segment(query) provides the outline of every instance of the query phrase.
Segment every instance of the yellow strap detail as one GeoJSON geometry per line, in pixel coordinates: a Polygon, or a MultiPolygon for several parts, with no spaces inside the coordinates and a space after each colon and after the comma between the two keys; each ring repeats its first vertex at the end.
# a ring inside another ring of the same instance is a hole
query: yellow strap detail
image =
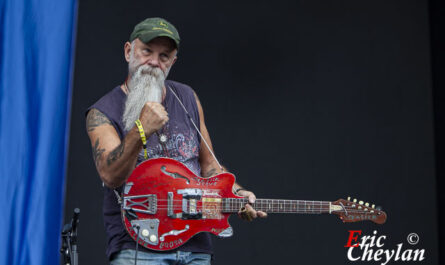
{"type": "Polygon", "coordinates": [[[135,123],[138,128],[142,142],[144,151],[144,158],[147,159],[148,159],[147,146],[147,142],[145,133],[142,125],[140,120],[139,119],[135,121],[135,123]]]}

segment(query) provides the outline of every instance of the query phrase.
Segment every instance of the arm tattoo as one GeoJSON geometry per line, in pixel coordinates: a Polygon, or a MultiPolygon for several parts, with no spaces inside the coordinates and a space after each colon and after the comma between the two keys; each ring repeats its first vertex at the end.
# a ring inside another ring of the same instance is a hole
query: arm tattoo
{"type": "Polygon", "coordinates": [[[216,168],[213,168],[211,169],[204,174],[204,178],[208,178],[216,174],[216,170],[217,172],[216,168]]]}
{"type": "Polygon", "coordinates": [[[99,163],[103,153],[104,153],[105,149],[100,149],[99,146],[99,139],[97,139],[95,143],[95,145],[92,150],[94,162],[95,162],[96,167],[98,167],[99,163]]]}
{"type": "Polygon", "coordinates": [[[107,124],[112,125],[111,121],[102,113],[96,109],[91,109],[88,114],[87,117],[87,131],[89,132],[94,130],[95,128],[104,124],[107,124]]]}
{"type": "Polygon", "coordinates": [[[107,158],[107,164],[108,166],[112,164],[115,161],[121,157],[124,151],[124,142],[120,142],[122,143],[114,149],[114,150],[110,152],[107,158]]]}

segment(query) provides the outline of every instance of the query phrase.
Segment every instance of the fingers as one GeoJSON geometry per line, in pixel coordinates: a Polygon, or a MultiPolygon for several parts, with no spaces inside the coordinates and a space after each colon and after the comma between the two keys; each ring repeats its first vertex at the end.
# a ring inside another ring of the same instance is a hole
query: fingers
{"type": "Polygon", "coordinates": [[[246,203],[245,207],[247,215],[251,217],[253,219],[257,218],[257,213],[253,208],[251,205],[247,204],[246,203]]]}
{"type": "Polygon", "coordinates": [[[267,217],[267,213],[266,213],[262,211],[257,211],[257,213],[258,217],[262,218],[266,218],[267,217]]]}
{"type": "Polygon", "coordinates": [[[155,102],[147,102],[144,106],[144,108],[147,108],[147,111],[152,112],[158,116],[159,117],[168,117],[168,113],[167,112],[162,104],[155,102]]]}
{"type": "Polygon", "coordinates": [[[252,221],[254,219],[258,217],[262,218],[266,218],[268,214],[262,211],[257,211],[253,208],[251,204],[254,204],[256,200],[256,197],[254,193],[250,191],[244,190],[242,190],[237,193],[237,195],[242,196],[248,199],[249,204],[246,204],[243,208],[242,207],[238,213],[238,214],[240,218],[248,221],[252,221]]]}
{"type": "Polygon", "coordinates": [[[164,126],[168,121],[169,119],[168,114],[163,105],[159,103],[155,102],[147,102],[144,106],[142,110],[140,115],[140,119],[147,134],[147,133],[151,133],[158,130],[164,126]]]}
{"type": "Polygon", "coordinates": [[[258,211],[260,212],[255,211],[251,205],[247,204],[242,208],[241,208],[239,212],[238,213],[239,217],[244,220],[249,221],[249,222],[258,217],[262,217],[264,218],[266,214],[263,212],[258,211]]]}
{"type": "Polygon", "coordinates": [[[251,204],[255,203],[256,197],[254,193],[250,191],[244,190],[242,190],[238,192],[237,195],[242,196],[246,198],[248,198],[249,203],[251,204]]]}
{"type": "Polygon", "coordinates": [[[249,213],[246,208],[247,207],[242,207],[238,213],[238,216],[242,219],[246,221],[250,221],[249,222],[253,220],[254,219],[249,213]]]}
{"type": "Polygon", "coordinates": [[[250,204],[251,204],[255,203],[256,197],[251,191],[250,194],[248,196],[248,200],[250,204]]]}

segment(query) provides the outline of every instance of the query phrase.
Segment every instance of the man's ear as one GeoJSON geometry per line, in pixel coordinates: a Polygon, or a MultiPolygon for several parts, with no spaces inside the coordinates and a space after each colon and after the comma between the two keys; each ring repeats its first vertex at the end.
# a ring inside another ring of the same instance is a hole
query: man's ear
{"type": "Polygon", "coordinates": [[[125,59],[128,63],[130,61],[131,45],[131,43],[127,41],[124,45],[124,53],[125,59]]]}

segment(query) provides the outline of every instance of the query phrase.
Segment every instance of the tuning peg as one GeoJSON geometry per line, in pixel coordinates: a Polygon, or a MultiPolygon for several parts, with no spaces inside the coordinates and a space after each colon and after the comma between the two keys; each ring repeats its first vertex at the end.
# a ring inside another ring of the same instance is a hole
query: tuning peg
{"type": "Polygon", "coordinates": [[[362,205],[363,205],[364,202],[363,201],[359,201],[359,204],[362,205]]]}
{"type": "Polygon", "coordinates": [[[373,205],[370,207],[375,208],[375,204],[371,204],[373,205]]]}
{"type": "Polygon", "coordinates": [[[349,202],[351,199],[351,197],[348,196],[347,199],[349,202]]]}
{"type": "Polygon", "coordinates": [[[369,207],[369,203],[367,201],[365,204],[366,207],[369,207]]]}
{"type": "Polygon", "coordinates": [[[357,201],[357,199],[354,198],[353,201],[355,204],[357,201]]]}

